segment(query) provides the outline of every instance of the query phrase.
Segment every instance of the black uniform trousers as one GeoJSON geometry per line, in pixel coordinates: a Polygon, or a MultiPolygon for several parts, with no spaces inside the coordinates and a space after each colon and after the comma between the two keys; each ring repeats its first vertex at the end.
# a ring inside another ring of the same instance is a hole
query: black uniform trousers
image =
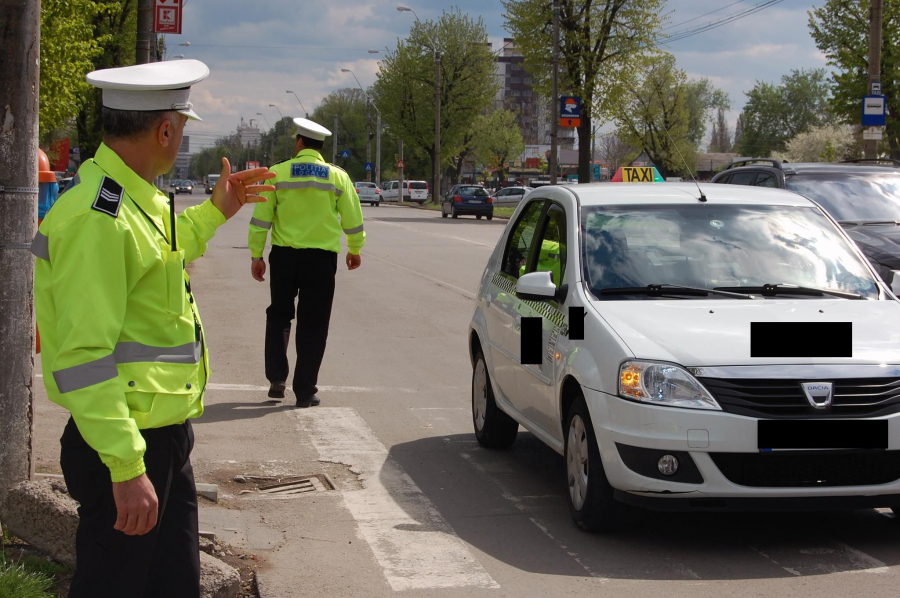
{"type": "Polygon", "coordinates": [[[145,470],[156,491],[159,505],[158,524],[144,536],[129,536],[113,528],[117,515],[109,469],[103,464],[97,452],[87,444],[70,417],[61,439],[61,465],[69,493],[78,502],[80,519],[76,537],[76,569],[68,598],[199,598],[200,573],[197,494],[190,459],[194,438],[190,422],[154,429],[140,430],[146,442],[145,470]]]}
{"type": "Polygon", "coordinates": [[[271,382],[285,382],[289,373],[287,350],[290,338],[291,322],[297,316],[296,344],[297,360],[292,386],[298,401],[307,400],[319,391],[316,384],[326,345],[334,293],[338,253],[319,249],[299,249],[273,245],[269,257],[271,304],[267,310],[265,349],[266,378],[271,382]]]}

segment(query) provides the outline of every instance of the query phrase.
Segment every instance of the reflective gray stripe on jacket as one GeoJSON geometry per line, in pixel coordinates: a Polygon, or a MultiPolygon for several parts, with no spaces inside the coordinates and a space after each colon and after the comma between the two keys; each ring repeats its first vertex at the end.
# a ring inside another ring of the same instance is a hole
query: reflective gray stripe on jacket
{"type": "Polygon", "coordinates": [[[125,342],[117,344],[113,354],[93,361],[53,372],[54,379],[61,394],[80,390],[118,377],[117,364],[148,362],[190,364],[200,363],[201,353],[201,342],[196,342],[174,347],[156,347],[136,342],[125,342]]]}
{"type": "Polygon", "coordinates": [[[348,235],[359,233],[364,231],[364,225],[359,225],[359,226],[349,229],[343,229],[344,233],[348,235]]]}
{"type": "Polygon", "coordinates": [[[272,222],[268,222],[254,217],[252,217],[249,224],[265,229],[270,229],[272,226],[272,222]]]}
{"type": "Polygon", "coordinates": [[[31,244],[31,253],[37,257],[50,262],[49,245],[49,239],[38,230],[31,244]]]}
{"type": "Polygon", "coordinates": [[[276,191],[282,190],[301,189],[307,189],[312,188],[329,192],[333,192],[338,197],[342,196],[343,191],[335,187],[333,184],[316,181],[282,181],[275,184],[276,191]]]}

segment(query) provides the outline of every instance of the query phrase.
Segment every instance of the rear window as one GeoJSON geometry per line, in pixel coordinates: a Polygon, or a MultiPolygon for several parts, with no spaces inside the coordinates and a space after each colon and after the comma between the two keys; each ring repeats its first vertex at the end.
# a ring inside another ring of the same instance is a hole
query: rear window
{"type": "Polygon", "coordinates": [[[356,183],[357,188],[377,188],[377,187],[374,183],[358,182],[360,183],[356,183]]]}
{"type": "Polygon", "coordinates": [[[408,188],[419,190],[426,190],[427,188],[427,184],[426,182],[418,181],[414,181],[410,183],[410,187],[408,188]]]}
{"type": "Polygon", "coordinates": [[[457,194],[462,195],[485,196],[489,195],[485,188],[478,186],[468,186],[466,187],[462,187],[457,190],[457,194]]]}

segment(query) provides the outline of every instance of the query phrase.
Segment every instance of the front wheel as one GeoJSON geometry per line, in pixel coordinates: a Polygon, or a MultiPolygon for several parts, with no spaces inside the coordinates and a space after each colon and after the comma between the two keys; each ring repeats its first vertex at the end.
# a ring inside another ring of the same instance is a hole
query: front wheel
{"type": "Polygon", "coordinates": [[[446,212],[445,212],[442,208],[441,213],[442,218],[447,218],[448,216],[446,212]]]}
{"type": "Polygon", "coordinates": [[[580,396],[571,407],[566,419],[566,430],[565,455],[568,505],[571,515],[576,524],[584,530],[589,532],[612,531],[620,527],[624,512],[624,505],[614,499],[614,491],[608,481],[604,471],[596,438],[588,409],[584,397],[580,396]]]}
{"type": "Polygon", "coordinates": [[[451,216],[453,219],[457,219],[458,218],[458,214],[456,212],[455,208],[452,208],[451,211],[451,216]]]}
{"type": "Polygon", "coordinates": [[[486,216],[487,220],[489,220],[489,221],[493,219],[493,214],[490,214],[486,216]]]}
{"type": "Polygon", "coordinates": [[[512,445],[516,438],[518,430],[518,423],[508,415],[499,409],[495,401],[489,375],[484,357],[480,350],[476,353],[472,381],[472,415],[476,438],[481,445],[490,448],[507,448],[512,445]]]}

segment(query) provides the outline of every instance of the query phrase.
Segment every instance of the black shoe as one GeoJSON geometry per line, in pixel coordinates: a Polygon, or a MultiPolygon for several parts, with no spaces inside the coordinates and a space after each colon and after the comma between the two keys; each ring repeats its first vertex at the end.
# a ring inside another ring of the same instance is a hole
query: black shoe
{"type": "Polygon", "coordinates": [[[298,399],[296,402],[296,408],[305,408],[317,406],[321,403],[320,399],[315,395],[307,399],[303,400],[298,399]]]}
{"type": "Polygon", "coordinates": [[[268,398],[283,399],[285,396],[285,382],[273,382],[270,386],[268,393],[268,398]]]}

